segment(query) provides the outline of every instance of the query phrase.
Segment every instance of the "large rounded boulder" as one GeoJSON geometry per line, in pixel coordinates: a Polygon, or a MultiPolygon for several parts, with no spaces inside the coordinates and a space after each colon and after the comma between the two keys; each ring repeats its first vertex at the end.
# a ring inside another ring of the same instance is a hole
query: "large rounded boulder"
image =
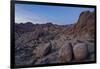
{"type": "Polygon", "coordinates": [[[80,43],[76,44],[73,48],[73,51],[75,60],[82,60],[87,58],[88,52],[88,48],[86,44],[84,43],[80,43]]]}
{"type": "Polygon", "coordinates": [[[72,55],[73,51],[72,53],[73,49],[72,51],[72,45],[69,43],[65,44],[64,44],[59,51],[59,57],[60,61],[64,63],[69,62],[72,60],[72,55]]]}

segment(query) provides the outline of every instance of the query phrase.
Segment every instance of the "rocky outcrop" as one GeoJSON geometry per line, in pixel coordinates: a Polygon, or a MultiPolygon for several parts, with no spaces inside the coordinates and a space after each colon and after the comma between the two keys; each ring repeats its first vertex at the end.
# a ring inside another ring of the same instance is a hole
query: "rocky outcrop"
{"type": "Polygon", "coordinates": [[[76,36],[79,36],[84,35],[85,38],[85,35],[88,35],[87,37],[92,36],[90,37],[94,37],[95,29],[95,17],[94,13],[89,11],[84,11],[86,12],[82,12],[79,17],[78,21],[75,26],[74,29],[74,33],[78,35],[76,36]]]}
{"type": "Polygon", "coordinates": [[[51,47],[50,43],[45,43],[47,44],[42,44],[37,47],[36,48],[34,51],[35,54],[37,58],[41,58],[47,55],[51,52],[51,47]]]}
{"type": "Polygon", "coordinates": [[[73,38],[77,38],[76,37],[85,39],[94,38],[95,34],[94,36],[95,30],[95,13],[93,13],[95,12],[85,11],[81,13],[77,22],[70,27],[63,30],[63,33],[70,36],[70,34],[73,38]]]}

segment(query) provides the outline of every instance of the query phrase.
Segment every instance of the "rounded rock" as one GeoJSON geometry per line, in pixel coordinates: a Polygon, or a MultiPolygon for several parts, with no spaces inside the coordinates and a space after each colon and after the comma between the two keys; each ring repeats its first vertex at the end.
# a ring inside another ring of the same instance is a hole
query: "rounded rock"
{"type": "Polygon", "coordinates": [[[59,51],[59,57],[60,61],[65,63],[66,62],[70,62],[72,59],[72,53],[73,49],[72,51],[72,45],[69,43],[65,44],[64,44],[59,51]]]}
{"type": "Polygon", "coordinates": [[[79,43],[77,44],[73,47],[73,51],[75,60],[81,60],[86,59],[86,58],[88,54],[88,48],[86,44],[84,43],[79,43]]]}

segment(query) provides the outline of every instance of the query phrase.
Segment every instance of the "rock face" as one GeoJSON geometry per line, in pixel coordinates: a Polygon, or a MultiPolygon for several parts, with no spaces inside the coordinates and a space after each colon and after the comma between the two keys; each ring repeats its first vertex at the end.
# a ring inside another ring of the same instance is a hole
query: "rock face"
{"type": "Polygon", "coordinates": [[[72,54],[73,52],[72,47],[70,43],[63,45],[59,51],[59,57],[62,63],[63,62],[70,62],[72,59],[72,54]]]}
{"type": "Polygon", "coordinates": [[[41,59],[38,59],[36,63],[35,62],[36,65],[41,64],[47,64],[56,63],[60,63],[58,52],[53,52],[55,53],[52,53],[41,59]]]}
{"type": "Polygon", "coordinates": [[[30,22],[24,23],[15,24],[15,64],[16,66],[25,65],[33,65],[44,64],[61,63],[71,63],[76,62],[95,61],[95,34],[94,36],[95,30],[95,13],[93,12],[87,11],[83,11],[79,16],[79,18],[77,22],[73,24],[65,25],[58,25],[54,24],[51,22],[49,22],[45,24],[34,24],[30,22]]]}
{"type": "Polygon", "coordinates": [[[81,38],[82,37],[86,39],[87,38],[94,38],[95,34],[94,36],[95,30],[95,13],[93,12],[87,11],[85,11],[81,13],[77,22],[73,25],[72,26],[72,27],[64,29],[63,32],[64,34],[68,35],[72,35],[74,38],[77,37],[81,38]]]}
{"type": "Polygon", "coordinates": [[[37,58],[40,58],[47,55],[51,52],[51,47],[50,43],[46,43],[48,44],[43,44],[38,47],[36,47],[35,51],[34,51],[36,55],[37,58]]]}
{"type": "Polygon", "coordinates": [[[93,33],[95,32],[95,17],[94,13],[89,11],[84,11],[86,12],[82,12],[80,15],[79,19],[74,28],[74,33],[78,35],[76,36],[86,35],[87,33],[89,38],[89,36],[94,37],[93,33]]]}
{"type": "Polygon", "coordinates": [[[34,63],[36,59],[37,58],[35,58],[32,56],[33,54],[32,53],[33,49],[32,51],[33,48],[29,46],[24,45],[21,43],[18,44],[18,43],[14,46],[16,47],[15,52],[16,55],[15,58],[16,59],[15,62],[16,65],[30,65],[34,63]]]}
{"type": "Polygon", "coordinates": [[[80,43],[76,44],[73,48],[74,58],[77,60],[82,60],[86,58],[87,58],[88,54],[88,49],[86,44],[82,43],[80,43]]]}

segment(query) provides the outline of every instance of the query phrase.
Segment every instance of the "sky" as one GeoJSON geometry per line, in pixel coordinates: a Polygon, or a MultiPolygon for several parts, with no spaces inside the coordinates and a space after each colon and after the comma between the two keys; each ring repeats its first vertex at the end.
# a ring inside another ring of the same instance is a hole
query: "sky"
{"type": "Polygon", "coordinates": [[[69,7],[55,6],[36,5],[30,4],[32,5],[28,4],[15,4],[15,23],[22,23],[31,22],[35,24],[38,24],[36,23],[41,24],[42,24],[46,23],[51,22],[54,24],[63,25],[72,24],[76,22],[77,22],[78,19],[81,12],[86,11],[94,11],[94,8],[84,8],[80,7],[82,8],[78,7],[69,7]]]}

